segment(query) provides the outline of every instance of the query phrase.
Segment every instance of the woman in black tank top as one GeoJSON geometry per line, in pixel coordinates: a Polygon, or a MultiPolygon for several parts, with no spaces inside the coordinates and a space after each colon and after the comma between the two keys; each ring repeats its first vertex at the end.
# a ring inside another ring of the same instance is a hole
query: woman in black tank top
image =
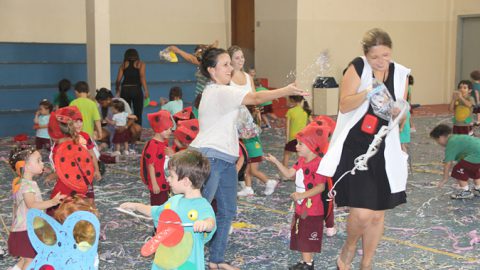
{"type": "Polygon", "coordinates": [[[145,76],[146,64],[140,60],[138,52],[134,49],[129,49],[125,51],[123,63],[120,65],[116,81],[116,96],[124,99],[129,104],[137,118],[137,123],[141,125],[142,123],[143,104],[143,100],[149,97],[149,93],[146,82],[145,76]]]}

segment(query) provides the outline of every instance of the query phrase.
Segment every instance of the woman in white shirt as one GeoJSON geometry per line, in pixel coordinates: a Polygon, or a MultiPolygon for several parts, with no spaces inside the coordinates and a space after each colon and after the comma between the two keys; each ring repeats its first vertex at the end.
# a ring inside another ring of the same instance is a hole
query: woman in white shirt
{"type": "Polygon", "coordinates": [[[305,91],[299,89],[293,84],[273,91],[251,92],[228,85],[231,79],[232,71],[231,60],[229,55],[224,49],[210,48],[203,53],[200,69],[203,75],[212,80],[204,89],[202,99],[199,106],[199,133],[190,146],[199,150],[210,160],[211,172],[209,178],[205,184],[202,191],[204,197],[211,202],[215,197],[218,210],[216,215],[217,227],[216,234],[210,243],[209,250],[210,257],[209,264],[209,269],[239,269],[226,262],[224,257],[227,246],[229,229],[237,210],[237,175],[235,163],[238,158],[239,147],[236,123],[241,105],[256,105],[281,97],[292,95],[306,95],[305,91]]]}

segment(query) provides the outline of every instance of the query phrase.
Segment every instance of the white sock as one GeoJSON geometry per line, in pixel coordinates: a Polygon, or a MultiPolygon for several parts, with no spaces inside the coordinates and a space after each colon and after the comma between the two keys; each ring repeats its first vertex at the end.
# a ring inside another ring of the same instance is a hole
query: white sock
{"type": "Polygon", "coordinates": [[[22,270],[20,269],[22,268],[18,267],[17,263],[16,265],[9,269],[12,270],[22,270]]]}
{"type": "Polygon", "coordinates": [[[467,191],[469,190],[469,185],[467,185],[463,187],[460,187],[460,189],[467,191]]]}
{"type": "Polygon", "coordinates": [[[480,184],[479,186],[475,185],[475,189],[478,190],[480,190],[480,184]]]}

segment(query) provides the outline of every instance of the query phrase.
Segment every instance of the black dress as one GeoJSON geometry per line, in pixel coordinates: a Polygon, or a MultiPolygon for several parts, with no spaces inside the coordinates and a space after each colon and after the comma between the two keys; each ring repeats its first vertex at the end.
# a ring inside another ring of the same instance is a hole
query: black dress
{"type": "Polygon", "coordinates": [[[134,67],[135,61],[130,60],[129,65],[124,71],[124,75],[122,85],[121,96],[129,105],[132,109],[137,118],[136,123],[142,125],[143,104],[144,100],[144,96],[141,83],[140,76],[140,70],[134,67]]]}
{"type": "MultiPolygon", "coordinates": [[[[391,209],[403,203],[406,203],[406,194],[404,191],[392,194],[385,168],[385,159],[384,155],[385,147],[385,138],[381,144],[377,153],[368,160],[368,171],[356,171],[355,175],[347,174],[336,187],[337,193],[335,199],[337,206],[345,206],[375,210],[382,210],[391,209]]],[[[335,174],[333,178],[335,182],[347,171],[353,168],[355,159],[366,152],[376,133],[383,125],[388,125],[388,121],[378,118],[378,124],[374,135],[367,134],[361,130],[362,122],[367,114],[375,115],[370,104],[367,113],[352,127],[345,140],[341,157],[335,174]]],[[[391,95],[395,100],[394,89],[394,77],[395,67],[392,62],[389,67],[389,72],[388,76],[384,82],[391,95]]],[[[363,71],[364,63],[362,58],[357,58],[351,61],[360,77],[363,71]]]]}

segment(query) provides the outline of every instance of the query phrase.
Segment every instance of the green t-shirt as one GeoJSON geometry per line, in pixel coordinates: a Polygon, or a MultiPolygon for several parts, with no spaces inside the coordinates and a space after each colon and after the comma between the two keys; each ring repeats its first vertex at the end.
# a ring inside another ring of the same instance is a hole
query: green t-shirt
{"type": "Polygon", "coordinates": [[[61,108],[67,106],[75,99],[74,97],[67,93],[66,96],[67,96],[67,100],[66,104],[59,104],[61,103],[60,98],[60,93],[58,93],[54,96],[53,103],[53,104],[59,106],[59,108],[61,108]]]}
{"type": "Polygon", "coordinates": [[[243,142],[246,148],[248,155],[249,158],[253,158],[263,156],[263,149],[260,140],[259,136],[254,137],[249,139],[242,139],[243,142]]]}
{"type": "Polygon", "coordinates": [[[83,121],[83,126],[82,131],[86,132],[87,133],[91,136],[93,136],[95,121],[100,120],[101,120],[98,108],[95,102],[87,98],[85,98],[81,97],[74,100],[70,103],[70,106],[77,106],[82,115],[83,121]]]}
{"type": "Polygon", "coordinates": [[[286,115],[287,119],[288,122],[289,120],[289,141],[295,139],[296,134],[302,130],[307,124],[308,120],[308,114],[306,113],[301,105],[298,105],[288,110],[286,115]]]}
{"type": "Polygon", "coordinates": [[[445,151],[445,157],[444,162],[458,161],[462,159],[471,163],[480,163],[480,138],[475,137],[467,135],[451,135],[447,143],[445,151]]]}
{"type": "MultiPolygon", "coordinates": [[[[256,92],[265,91],[266,91],[270,90],[262,86],[261,86],[256,88],[256,92]]],[[[267,101],[269,102],[266,102],[259,105],[263,107],[264,106],[271,105],[272,103],[272,101],[267,101]]]]}
{"type": "Polygon", "coordinates": [[[471,93],[472,96],[476,102],[476,104],[480,104],[480,100],[477,100],[476,97],[476,92],[479,92],[480,94],[480,82],[474,82],[473,85],[473,89],[471,93]]]}

